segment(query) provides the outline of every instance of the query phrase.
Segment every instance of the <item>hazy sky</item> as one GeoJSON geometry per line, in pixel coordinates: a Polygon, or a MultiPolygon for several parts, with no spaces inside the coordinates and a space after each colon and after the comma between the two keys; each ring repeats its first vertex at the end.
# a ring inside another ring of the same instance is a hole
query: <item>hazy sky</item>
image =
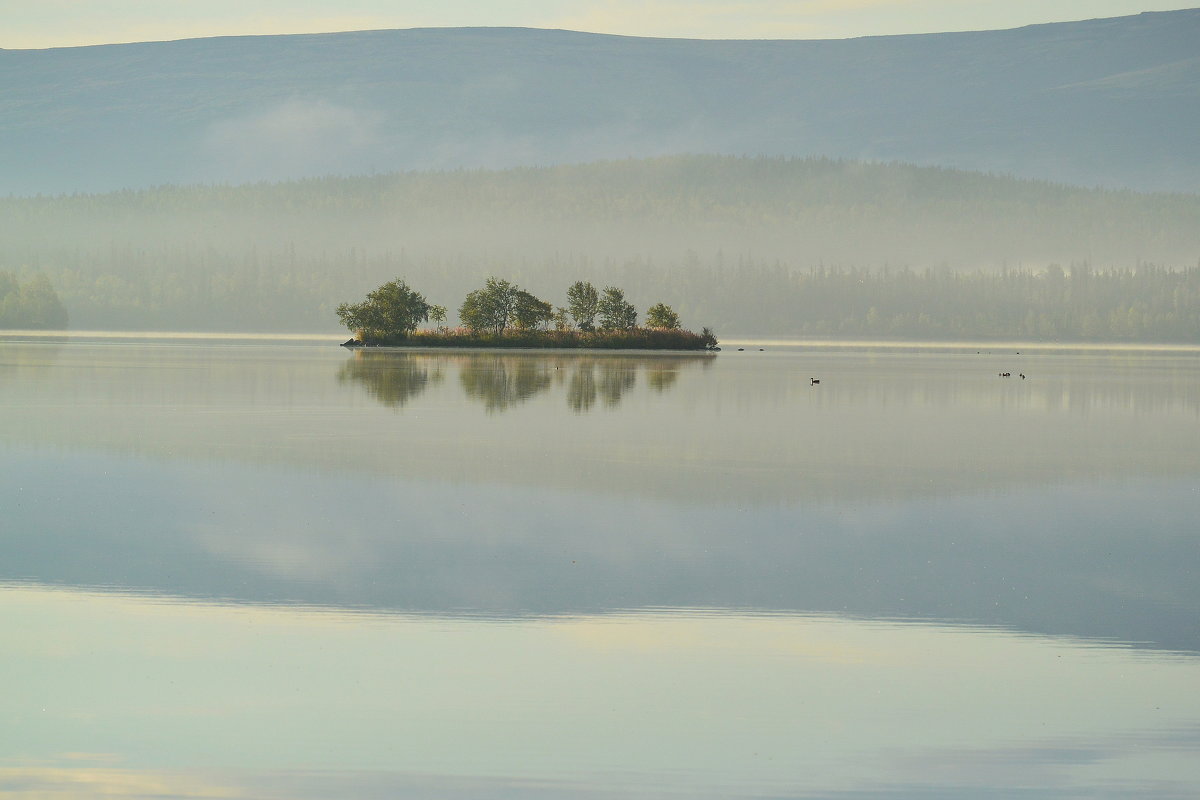
{"type": "Polygon", "coordinates": [[[1033,23],[1105,17],[1189,7],[1188,3],[1147,0],[443,0],[437,3],[421,0],[127,0],[0,0],[0,48],[33,48],[224,35],[293,33],[382,28],[462,26],[519,26],[569,29],[640,36],[714,38],[840,38],[868,35],[1018,27],[1033,23]]]}

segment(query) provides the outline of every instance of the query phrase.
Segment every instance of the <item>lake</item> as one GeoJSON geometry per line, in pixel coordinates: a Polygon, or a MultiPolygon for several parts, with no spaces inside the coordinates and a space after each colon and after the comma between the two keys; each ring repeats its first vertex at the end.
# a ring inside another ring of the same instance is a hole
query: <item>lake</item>
{"type": "Polygon", "coordinates": [[[14,337],[0,340],[0,679],[0,797],[428,798],[783,797],[1198,797],[1200,785],[1200,352],[1017,351],[1017,346],[922,348],[727,347],[719,355],[346,351],[326,341],[14,337]]]}

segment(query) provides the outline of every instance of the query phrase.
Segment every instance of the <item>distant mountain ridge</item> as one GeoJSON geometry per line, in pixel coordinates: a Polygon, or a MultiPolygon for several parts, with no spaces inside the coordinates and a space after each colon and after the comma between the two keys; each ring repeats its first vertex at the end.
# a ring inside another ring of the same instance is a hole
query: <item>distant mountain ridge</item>
{"type": "Polygon", "coordinates": [[[995,31],[804,41],[728,41],[638,38],[535,29],[415,29],[308,35],[233,37],[56,49],[0,51],[0,194],[69,193],[177,183],[241,182],[429,168],[498,168],[687,153],[840,157],[949,166],[1078,184],[1189,192],[1200,192],[1200,8],[995,31]]]}

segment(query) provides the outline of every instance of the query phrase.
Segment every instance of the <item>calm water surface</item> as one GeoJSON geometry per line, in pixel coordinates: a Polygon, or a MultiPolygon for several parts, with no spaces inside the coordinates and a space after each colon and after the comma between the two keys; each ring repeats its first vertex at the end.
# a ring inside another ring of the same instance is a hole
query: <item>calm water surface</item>
{"type": "Polygon", "coordinates": [[[156,798],[1051,797],[1197,797],[1200,782],[1200,354],[837,351],[756,347],[712,356],[351,352],[327,344],[7,339],[0,350],[0,797],[156,798]]]}

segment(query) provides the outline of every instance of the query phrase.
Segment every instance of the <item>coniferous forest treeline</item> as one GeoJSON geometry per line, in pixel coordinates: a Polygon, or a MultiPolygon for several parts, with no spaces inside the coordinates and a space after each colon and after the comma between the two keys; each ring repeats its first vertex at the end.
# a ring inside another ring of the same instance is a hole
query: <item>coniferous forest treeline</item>
{"type": "Polygon", "coordinates": [[[561,288],[579,279],[622,286],[642,315],[652,301],[674,306],[686,325],[711,325],[719,335],[987,338],[1200,342],[1200,196],[1083,189],[944,169],[812,159],[737,158],[694,156],[535,169],[414,173],[237,186],[168,187],[108,194],[0,199],[0,267],[25,282],[44,275],[63,300],[75,328],[266,331],[337,331],[336,306],[400,275],[435,303],[451,306],[489,275],[506,275],[549,302],[562,305],[561,288]]]}

